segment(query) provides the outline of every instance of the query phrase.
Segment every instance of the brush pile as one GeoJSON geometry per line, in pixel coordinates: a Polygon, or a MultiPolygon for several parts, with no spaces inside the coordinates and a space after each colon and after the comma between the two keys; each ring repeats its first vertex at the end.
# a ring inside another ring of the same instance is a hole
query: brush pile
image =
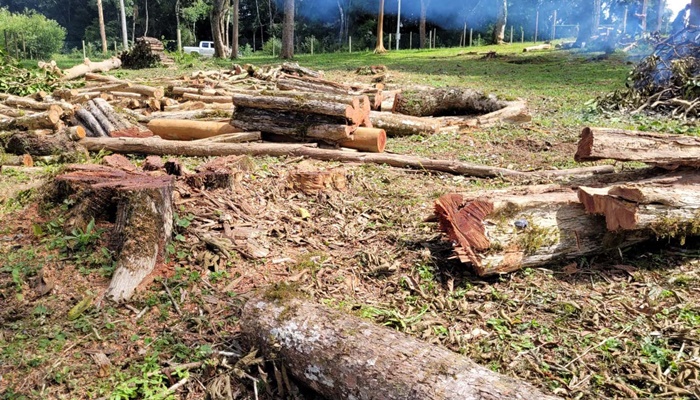
{"type": "Polygon", "coordinates": [[[652,54],[641,61],[629,75],[626,89],[616,91],[598,99],[598,107],[603,110],[624,110],[636,113],[644,112],[653,113],[679,118],[697,118],[700,114],[700,87],[697,82],[700,77],[700,28],[694,27],[689,27],[658,44],[652,54]]]}

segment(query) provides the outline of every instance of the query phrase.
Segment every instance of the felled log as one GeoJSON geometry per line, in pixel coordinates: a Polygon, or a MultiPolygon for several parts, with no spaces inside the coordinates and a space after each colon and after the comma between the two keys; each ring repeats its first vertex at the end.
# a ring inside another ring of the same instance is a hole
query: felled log
{"type": "Polygon", "coordinates": [[[503,101],[499,100],[493,95],[488,95],[472,89],[456,88],[438,88],[433,90],[415,89],[404,90],[398,93],[395,98],[393,112],[417,117],[432,116],[461,115],[477,115],[490,113],[505,108],[507,104],[503,101]]]}
{"type": "Polygon", "coordinates": [[[635,161],[667,167],[688,166],[700,167],[700,138],[682,135],[672,135],[650,132],[632,131],[619,129],[586,127],[582,132],[575,157],[575,161],[593,161],[605,159],[611,159],[621,161],[635,161]]]}
{"type": "Polygon", "coordinates": [[[231,126],[228,122],[206,121],[183,120],[175,119],[152,119],[147,125],[148,129],[155,135],[159,136],[164,139],[173,140],[192,140],[206,138],[224,134],[241,132],[241,130],[231,126]]]}
{"type": "Polygon", "coordinates": [[[34,162],[32,156],[28,154],[21,155],[5,154],[4,152],[0,152],[0,165],[5,166],[19,166],[30,167],[34,166],[34,162]]]}
{"type": "Polygon", "coordinates": [[[149,116],[144,116],[140,122],[149,121],[153,119],[219,119],[231,119],[233,112],[230,108],[225,110],[217,109],[208,109],[187,111],[159,112],[154,112],[149,116]]]}
{"type": "MultiPolygon", "coordinates": [[[[0,114],[4,116],[8,119],[13,118],[21,117],[27,115],[27,111],[23,110],[20,110],[14,107],[9,107],[1,103],[0,104],[0,114]]],[[[29,114],[33,113],[33,111],[32,110],[29,114]]]]}
{"type": "Polygon", "coordinates": [[[589,214],[604,215],[608,231],[623,231],[640,230],[652,232],[658,238],[680,238],[683,243],[688,236],[700,236],[700,171],[686,171],[685,172],[634,182],[618,184],[602,188],[579,187],[577,196],[589,214]]]}
{"type": "Polygon", "coordinates": [[[109,242],[116,255],[116,268],[105,296],[109,299],[118,302],[129,300],[138,285],[151,273],[158,262],[162,262],[166,246],[172,234],[173,220],[172,197],[173,184],[171,176],[152,176],[104,166],[90,165],[72,165],[67,168],[68,172],[55,178],[54,196],[60,201],[70,197],[78,202],[73,208],[74,220],[84,223],[92,218],[115,221],[109,242]]]}
{"type": "Polygon", "coordinates": [[[109,103],[102,99],[96,98],[86,103],[85,107],[77,113],[77,119],[90,132],[89,136],[94,137],[104,136],[121,137],[145,137],[152,136],[151,132],[140,128],[118,114],[109,103]]]}
{"type": "Polygon", "coordinates": [[[86,131],[83,127],[79,126],[70,126],[68,127],[64,127],[59,133],[67,138],[72,141],[77,141],[82,139],[86,137],[86,131]]]}
{"type": "Polygon", "coordinates": [[[231,104],[231,96],[209,96],[189,93],[185,93],[181,96],[186,100],[200,101],[206,103],[222,103],[231,104]]]}
{"type": "Polygon", "coordinates": [[[260,348],[264,355],[280,361],[289,373],[316,392],[329,399],[414,399],[437,400],[533,399],[552,400],[557,398],[545,394],[527,383],[499,374],[477,364],[465,357],[442,347],[430,344],[405,334],[303,299],[281,287],[251,297],[243,308],[241,326],[244,337],[251,345],[260,348]]]}
{"type": "Polygon", "coordinates": [[[480,177],[491,177],[530,178],[549,175],[555,172],[560,176],[590,175],[591,171],[595,173],[610,173],[613,168],[577,168],[575,174],[564,174],[565,170],[522,172],[510,169],[486,166],[451,160],[436,160],[428,158],[382,153],[365,153],[316,148],[307,144],[261,143],[238,144],[232,143],[213,143],[211,138],[186,142],[171,141],[153,138],[88,138],[78,142],[91,151],[109,150],[116,153],[156,155],[205,156],[243,155],[280,157],[284,156],[297,157],[301,156],[319,160],[376,164],[386,164],[395,167],[444,172],[453,174],[480,177]]]}
{"type": "Polygon", "coordinates": [[[288,62],[281,65],[281,70],[288,74],[294,74],[298,76],[307,76],[315,78],[323,78],[324,74],[322,71],[317,71],[306,67],[302,67],[297,63],[292,63],[288,62]]]}
{"type": "Polygon", "coordinates": [[[86,132],[87,136],[94,137],[100,137],[109,136],[108,133],[97,120],[94,115],[84,108],[79,108],[76,112],[76,116],[80,123],[82,123],[86,132]]]}
{"type": "Polygon", "coordinates": [[[540,45],[530,46],[523,49],[523,52],[530,52],[535,51],[548,50],[552,48],[551,44],[542,44],[540,45]]]}
{"type": "Polygon", "coordinates": [[[339,143],[340,146],[355,149],[366,152],[381,153],[385,150],[387,140],[386,133],[383,129],[373,128],[368,128],[360,127],[353,134],[353,139],[345,141],[339,143]]]}
{"type": "Polygon", "coordinates": [[[370,120],[373,127],[385,130],[389,137],[395,137],[416,135],[425,134],[431,135],[439,132],[442,126],[442,122],[438,119],[426,118],[384,112],[370,111],[370,120]]]}
{"type": "Polygon", "coordinates": [[[19,117],[7,120],[0,120],[0,130],[26,129],[30,130],[37,129],[53,129],[58,124],[63,113],[62,109],[56,105],[51,105],[46,111],[19,117]]]}
{"type": "Polygon", "coordinates": [[[369,113],[369,106],[366,110],[360,105],[365,103],[369,104],[369,99],[365,96],[316,95],[315,93],[272,91],[266,91],[261,94],[252,95],[240,93],[233,93],[232,98],[233,106],[271,110],[292,111],[296,113],[304,113],[325,115],[341,119],[345,119],[347,124],[357,127],[368,119],[369,113]]]}
{"type": "Polygon", "coordinates": [[[288,76],[277,79],[276,86],[278,90],[288,90],[306,92],[316,92],[332,94],[354,94],[355,92],[349,86],[322,79],[310,78],[303,78],[288,76]]]}
{"type": "Polygon", "coordinates": [[[85,154],[84,149],[74,141],[67,139],[64,135],[58,134],[46,135],[40,134],[30,131],[17,131],[8,138],[5,148],[8,153],[20,155],[29,154],[32,156],[69,155],[73,158],[85,154]]]}
{"type": "Polygon", "coordinates": [[[353,133],[357,127],[353,125],[346,125],[345,118],[313,114],[309,114],[286,111],[274,111],[262,109],[236,106],[230,125],[243,131],[257,131],[290,137],[300,141],[306,141],[321,140],[333,144],[353,139],[353,133]]]}
{"type": "Polygon", "coordinates": [[[508,102],[505,108],[477,117],[441,117],[440,119],[444,126],[475,127],[490,127],[496,125],[505,123],[514,124],[520,124],[530,122],[532,118],[528,110],[526,103],[521,101],[508,102]]]}
{"type": "Polygon", "coordinates": [[[37,101],[33,99],[25,97],[13,96],[9,96],[4,100],[5,104],[19,108],[27,108],[33,110],[46,110],[50,109],[52,105],[59,106],[62,110],[64,114],[69,115],[73,115],[73,106],[65,101],[37,101]]]}
{"type": "Polygon", "coordinates": [[[103,75],[91,73],[85,74],[85,79],[100,82],[104,82],[112,84],[125,84],[125,87],[118,90],[121,92],[137,93],[149,97],[153,97],[160,100],[164,95],[164,89],[161,87],[154,87],[140,84],[136,84],[107,75],[103,75]]]}
{"type": "Polygon", "coordinates": [[[555,186],[531,187],[489,191],[472,195],[450,194],[441,197],[434,203],[440,228],[454,244],[456,254],[460,261],[471,266],[478,275],[483,276],[509,272],[524,268],[541,266],[560,260],[613,251],[647,240],[650,236],[637,231],[622,233],[612,233],[607,230],[603,217],[589,214],[578,200],[576,190],[555,186]]]}
{"type": "Polygon", "coordinates": [[[83,63],[62,71],[62,80],[72,80],[84,76],[89,73],[100,72],[106,72],[113,69],[119,68],[121,65],[121,60],[117,57],[112,57],[112,58],[99,62],[92,62],[86,58],[83,63]]]}

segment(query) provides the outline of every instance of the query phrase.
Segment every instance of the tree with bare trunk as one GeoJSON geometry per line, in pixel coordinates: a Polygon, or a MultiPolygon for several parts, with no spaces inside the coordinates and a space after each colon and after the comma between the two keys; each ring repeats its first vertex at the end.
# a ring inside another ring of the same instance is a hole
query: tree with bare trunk
{"type": "Polygon", "coordinates": [[[225,33],[225,19],[228,9],[228,0],[214,0],[212,5],[211,16],[211,26],[215,52],[214,56],[218,58],[223,58],[227,56],[225,44],[224,31],[225,33]]]}
{"type": "Polygon", "coordinates": [[[122,35],[123,47],[125,51],[128,50],[128,35],[126,21],[126,16],[125,9],[124,0],[119,0],[120,14],[122,33],[122,35]]]}
{"type": "Polygon", "coordinates": [[[295,7],[294,0],[284,0],[284,17],[282,37],[282,49],[280,55],[281,58],[286,59],[290,59],[294,57],[294,17],[295,7]]]}
{"type": "Polygon", "coordinates": [[[585,47],[587,42],[588,42],[593,34],[595,25],[595,12],[594,8],[598,5],[598,0],[585,0],[581,2],[579,12],[579,31],[574,47],[579,48],[585,47]]]}
{"type": "Polygon", "coordinates": [[[148,4],[148,0],[145,0],[144,11],[145,9],[145,27],[143,36],[147,37],[148,36],[149,24],[149,17],[148,4]]]}
{"type": "Polygon", "coordinates": [[[239,4],[240,0],[233,0],[233,17],[232,36],[232,40],[231,44],[232,48],[231,59],[238,59],[239,47],[239,4]]]}
{"type": "Polygon", "coordinates": [[[419,45],[421,49],[426,48],[426,23],[427,9],[430,4],[430,0],[420,0],[420,10],[419,33],[419,45]]]}
{"type": "Polygon", "coordinates": [[[690,12],[689,25],[694,26],[700,26],[700,0],[692,0],[690,6],[690,12]]]}
{"type": "Polygon", "coordinates": [[[384,9],[384,0],[380,0],[379,9],[378,19],[377,34],[377,43],[375,48],[374,53],[380,54],[386,52],[383,42],[383,31],[384,9]]]}
{"type": "Polygon", "coordinates": [[[104,19],[102,0],[97,0],[98,18],[102,47],[102,52],[105,53],[108,51],[104,19]]]}
{"type": "Polygon", "coordinates": [[[497,0],[498,12],[493,32],[492,41],[495,44],[502,44],[504,43],[506,23],[507,23],[507,0],[497,0]]]}
{"type": "Polygon", "coordinates": [[[666,5],[666,1],[664,0],[659,0],[658,2],[657,15],[656,32],[661,32],[663,23],[663,16],[665,9],[666,5]]]}

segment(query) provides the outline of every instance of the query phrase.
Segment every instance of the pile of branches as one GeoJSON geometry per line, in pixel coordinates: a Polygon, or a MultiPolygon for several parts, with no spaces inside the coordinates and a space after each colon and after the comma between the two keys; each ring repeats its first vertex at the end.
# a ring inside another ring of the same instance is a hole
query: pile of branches
{"type": "Polygon", "coordinates": [[[50,71],[36,70],[29,70],[21,67],[12,59],[5,54],[4,51],[0,50],[0,93],[5,93],[22,96],[40,91],[52,91],[58,86],[54,82],[58,81],[55,73],[50,71]]]}
{"type": "Polygon", "coordinates": [[[641,61],[630,74],[626,84],[627,88],[606,95],[598,99],[598,107],[604,111],[610,111],[619,110],[624,111],[656,113],[677,118],[697,118],[700,114],[700,29],[695,27],[689,27],[658,44],[652,54],[641,61]]]}

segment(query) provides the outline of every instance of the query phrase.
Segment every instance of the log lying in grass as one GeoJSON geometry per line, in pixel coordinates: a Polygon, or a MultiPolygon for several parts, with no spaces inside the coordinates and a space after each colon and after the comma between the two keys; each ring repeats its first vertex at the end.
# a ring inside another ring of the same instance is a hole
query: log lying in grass
{"type": "Polygon", "coordinates": [[[8,153],[20,155],[29,154],[33,156],[65,155],[72,160],[86,154],[84,149],[77,142],[70,140],[63,134],[51,134],[53,135],[38,134],[32,131],[17,131],[8,138],[5,148],[8,153]]]}
{"type": "Polygon", "coordinates": [[[370,120],[373,127],[385,130],[389,137],[395,137],[416,135],[425,134],[431,135],[439,132],[443,125],[441,120],[437,119],[429,118],[416,117],[385,112],[370,111],[370,120]]]}
{"type": "Polygon", "coordinates": [[[317,78],[304,78],[298,77],[286,76],[277,79],[276,84],[277,89],[282,90],[287,90],[307,92],[317,92],[331,94],[336,94],[343,95],[352,94],[355,92],[349,86],[326,80],[317,78]]]}
{"type": "Polygon", "coordinates": [[[99,62],[92,62],[86,58],[83,63],[62,71],[62,80],[72,80],[84,76],[89,73],[100,72],[106,72],[113,69],[119,68],[121,65],[121,60],[117,57],[112,57],[112,58],[99,62]]]}
{"type": "Polygon", "coordinates": [[[621,161],[635,161],[662,166],[674,167],[681,166],[689,166],[700,167],[700,138],[681,135],[671,135],[649,132],[632,131],[619,129],[586,127],[582,132],[575,157],[575,161],[593,161],[605,159],[611,159],[621,161]]]}
{"type": "Polygon", "coordinates": [[[576,190],[555,186],[532,187],[490,191],[465,197],[459,194],[448,194],[437,200],[435,206],[441,229],[455,245],[455,251],[460,261],[472,266],[476,273],[482,276],[510,272],[523,268],[541,266],[563,259],[569,259],[623,248],[650,239],[649,235],[639,231],[612,233],[606,229],[604,218],[589,214],[578,200],[576,190]]]}
{"type": "Polygon", "coordinates": [[[201,139],[224,134],[241,132],[241,130],[231,126],[228,122],[206,121],[180,120],[178,119],[153,119],[147,125],[148,129],[155,135],[159,136],[164,139],[173,140],[192,140],[201,139]]]}
{"type": "Polygon", "coordinates": [[[34,167],[34,162],[32,156],[28,154],[20,155],[5,154],[4,152],[0,152],[0,165],[5,166],[15,166],[34,167]]]}
{"type": "Polygon", "coordinates": [[[198,101],[206,103],[218,103],[231,104],[231,97],[226,95],[222,96],[208,96],[196,94],[186,93],[182,97],[186,100],[198,101]]]}
{"type": "Polygon", "coordinates": [[[540,45],[530,46],[523,49],[523,52],[530,52],[535,51],[548,50],[552,48],[551,44],[542,44],[540,45]]]}
{"type": "Polygon", "coordinates": [[[588,213],[604,215],[608,231],[644,230],[652,232],[658,237],[679,237],[684,241],[685,237],[700,235],[700,171],[688,171],[635,182],[619,184],[603,188],[579,187],[578,197],[588,213]]]}
{"type": "Polygon", "coordinates": [[[353,134],[353,139],[345,141],[339,143],[340,146],[354,149],[366,152],[377,153],[383,153],[386,147],[387,137],[386,133],[383,129],[373,128],[358,128],[353,134]]]}
{"type": "Polygon", "coordinates": [[[507,107],[506,102],[499,100],[494,95],[488,95],[472,89],[456,88],[440,88],[429,90],[404,90],[396,94],[392,112],[419,117],[428,116],[465,115],[478,115],[490,113],[507,107]]]}
{"type": "Polygon", "coordinates": [[[38,111],[42,111],[49,110],[52,105],[59,106],[65,115],[72,115],[74,110],[72,105],[64,101],[37,101],[31,98],[15,96],[8,96],[4,99],[5,105],[38,111]]]}
{"type": "Polygon", "coordinates": [[[0,120],[0,130],[27,129],[27,130],[42,129],[54,129],[59,124],[61,116],[63,115],[62,109],[56,105],[52,105],[45,111],[6,120],[0,120]]]}
{"type": "Polygon", "coordinates": [[[117,263],[115,271],[106,293],[107,298],[117,302],[128,301],[139,284],[151,273],[158,262],[162,262],[165,248],[172,234],[173,222],[172,195],[173,185],[171,176],[152,176],[98,165],[72,165],[67,167],[68,172],[55,177],[54,197],[59,201],[69,198],[78,201],[72,210],[71,226],[83,225],[92,218],[102,218],[115,221],[110,238],[111,247],[115,251],[117,263]]]}
{"type": "Polygon", "coordinates": [[[439,171],[453,174],[489,178],[495,177],[520,178],[530,178],[542,176],[565,176],[588,175],[592,173],[612,173],[612,168],[592,168],[576,169],[574,174],[565,174],[566,170],[522,172],[509,169],[479,165],[451,160],[437,160],[420,157],[389,154],[362,153],[328,149],[320,149],[313,146],[302,144],[262,143],[237,144],[233,143],[214,143],[216,137],[188,142],[169,141],[158,138],[92,138],[88,137],[78,142],[91,151],[109,150],[116,153],[156,155],[209,156],[243,155],[280,157],[285,156],[302,156],[318,160],[378,164],[383,164],[403,168],[412,168],[429,171],[439,171]]]}
{"type": "MultiPolygon", "coordinates": [[[[117,91],[122,92],[136,93],[148,97],[152,97],[159,100],[164,96],[164,89],[161,87],[154,87],[146,85],[136,84],[110,76],[91,73],[88,73],[84,75],[86,80],[109,83],[111,85],[121,85],[117,91]]],[[[95,88],[99,91],[99,86],[95,88]]]]}
{"type": "Polygon", "coordinates": [[[557,398],[545,394],[527,383],[499,374],[477,364],[465,357],[441,347],[429,344],[404,334],[302,299],[280,287],[249,299],[242,312],[241,325],[244,336],[251,344],[260,348],[266,356],[280,360],[288,372],[309,387],[329,399],[414,399],[437,400],[532,399],[553,400],[557,398]]]}

